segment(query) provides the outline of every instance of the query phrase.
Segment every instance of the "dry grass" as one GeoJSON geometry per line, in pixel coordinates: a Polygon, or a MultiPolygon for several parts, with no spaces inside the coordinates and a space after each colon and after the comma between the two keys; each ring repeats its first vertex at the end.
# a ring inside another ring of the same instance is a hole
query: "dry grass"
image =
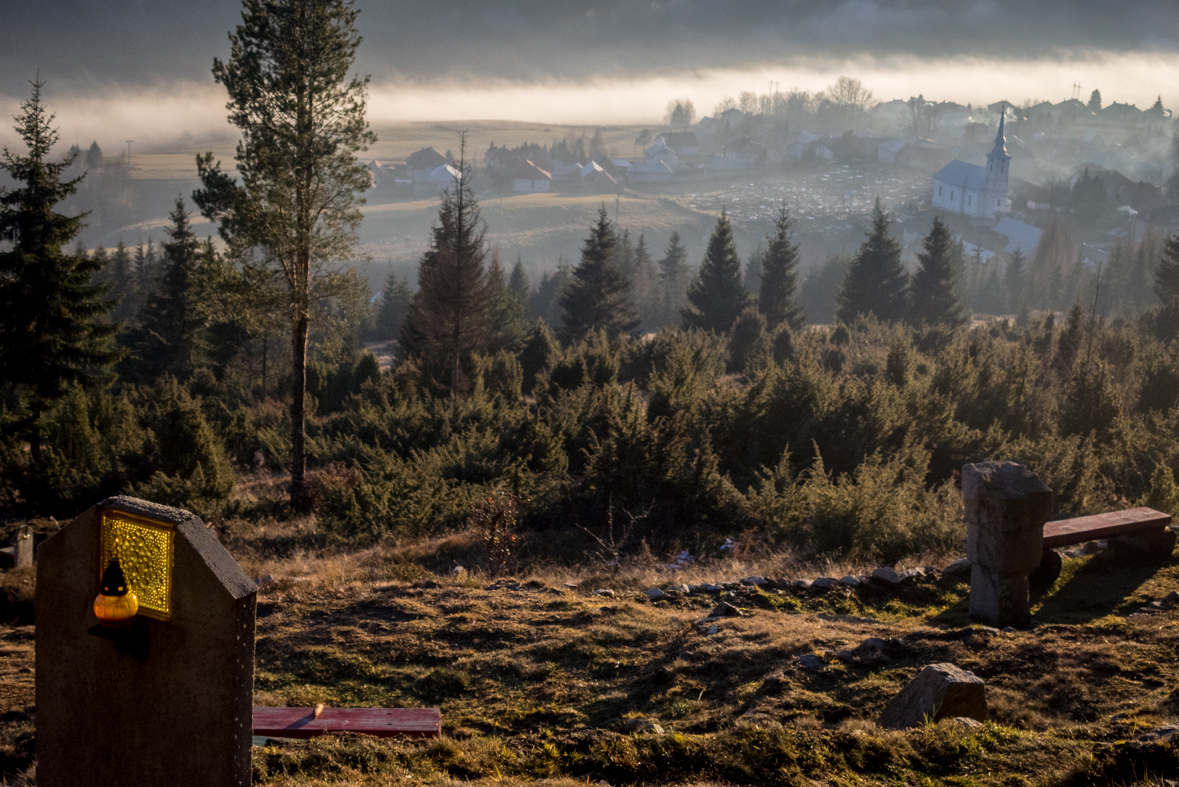
{"type": "MultiPolygon", "coordinates": [[[[479,541],[472,532],[346,554],[318,549],[311,521],[261,520],[222,526],[226,542],[247,570],[274,577],[259,593],[255,704],[440,707],[445,735],[436,741],[385,741],[349,736],[255,747],[255,784],[293,785],[502,783],[719,785],[724,784],[1038,784],[1158,784],[1179,774],[1179,746],[1135,742],[1140,733],[1174,721],[1179,708],[1176,613],[1127,618],[1142,602],[1164,596],[1179,581],[1179,566],[1127,561],[1109,553],[1067,561],[1060,581],[1034,608],[1042,625],[1032,631],[998,635],[967,624],[965,583],[951,578],[919,580],[896,592],[797,592],[737,587],[725,598],[746,614],[722,620],[713,636],[696,626],[718,599],[694,594],[652,604],[637,590],[654,585],[735,580],[750,574],[788,576],[856,574],[863,566],[803,566],[786,553],[759,552],[751,542],[737,558],[707,560],[673,575],[636,559],[610,571],[601,563],[582,568],[535,565],[496,584],[478,574],[479,541]],[[898,733],[873,724],[890,697],[923,665],[950,661],[986,679],[992,718],[977,730],[947,723],[898,733]],[[888,642],[879,656],[839,656],[870,636],[888,642]],[[658,722],[663,734],[627,732],[631,717],[658,722]],[[817,673],[799,668],[798,654],[821,654],[827,665],[817,673]],[[615,590],[613,598],[593,595],[600,586],[615,590]],[[471,568],[452,576],[455,562],[471,568]]],[[[11,779],[31,763],[33,730],[32,685],[32,628],[0,628],[0,773],[11,779]]]]}

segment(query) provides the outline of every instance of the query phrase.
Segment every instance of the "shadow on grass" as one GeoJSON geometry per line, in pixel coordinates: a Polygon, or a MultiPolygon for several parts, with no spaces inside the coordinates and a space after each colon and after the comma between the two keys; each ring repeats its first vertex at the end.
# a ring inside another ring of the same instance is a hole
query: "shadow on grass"
{"type": "Polygon", "coordinates": [[[1171,556],[1155,557],[1112,549],[1093,556],[1088,561],[1076,560],[1065,561],[1061,576],[1031,613],[1042,623],[1080,624],[1115,613],[1126,613],[1135,605],[1127,602],[1128,597],[1169,563],[1171,556]]]}

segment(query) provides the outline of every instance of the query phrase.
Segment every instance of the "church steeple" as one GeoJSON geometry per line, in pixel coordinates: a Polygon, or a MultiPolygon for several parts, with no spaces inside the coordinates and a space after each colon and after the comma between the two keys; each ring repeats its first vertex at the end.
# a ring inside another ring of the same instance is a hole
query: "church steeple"
{"type": "Polygon", "coordinates": [[[986,212],[979,215],[987,215],[994,212],[1006,212],[1009,176],[1008,167],[1011,157],[1006,150],[1005,137],[1005,106],[1001,113],[999,126],[992,151],[987,156],[987,166],[985,176],[985,194],[979,207],[986,212]]]}
{"type": "Polygon", "coordinates": [[[997,134],[992,151],[988,157],[989,160],[998,159],[1010,160],[1010,156],[1007,152],[1005,145],[1005,133],[1004,129],[1005,123],[1005,107],[1002,108],[997,134]]]}

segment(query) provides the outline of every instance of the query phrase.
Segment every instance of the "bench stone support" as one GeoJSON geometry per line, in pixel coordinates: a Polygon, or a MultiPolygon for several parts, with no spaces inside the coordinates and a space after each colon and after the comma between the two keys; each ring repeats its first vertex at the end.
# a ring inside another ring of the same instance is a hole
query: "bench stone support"
{"type": "Polygon", "coordinates": [[[1052,511],[1052,491],[1024,466],[1011,462],[984,462],[963,466],[962,485],[967,529],[967,555],[972,564],[969,610],[972,619],[993,626],[1026,626],[1029,621],[1029,595],[1028,574],[1039,566],[1043,551],[1043,527],[1052,511]]]}

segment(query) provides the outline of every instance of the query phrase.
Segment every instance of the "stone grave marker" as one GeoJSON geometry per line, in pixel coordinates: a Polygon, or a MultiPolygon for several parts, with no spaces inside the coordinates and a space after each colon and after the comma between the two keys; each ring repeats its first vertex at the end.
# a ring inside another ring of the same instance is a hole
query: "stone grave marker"
{"type": "Polygon", "coordinates": [[[113,497],[83,513],[45,542],[38,551],[36,605],[37,783],[43,787],[224,787],[251,783],[250,759],[256,587],[200,519],[188,512],[127,497],[113,497]],[[123,626],[102,626],[96,616],[96,597],[114,577],[119,581],[107,609],[124,605],[122,581],[136,594],[137,614],[123,626]],[[118,557],[122,574],[110,571],[113,557],[118,557]]]}

